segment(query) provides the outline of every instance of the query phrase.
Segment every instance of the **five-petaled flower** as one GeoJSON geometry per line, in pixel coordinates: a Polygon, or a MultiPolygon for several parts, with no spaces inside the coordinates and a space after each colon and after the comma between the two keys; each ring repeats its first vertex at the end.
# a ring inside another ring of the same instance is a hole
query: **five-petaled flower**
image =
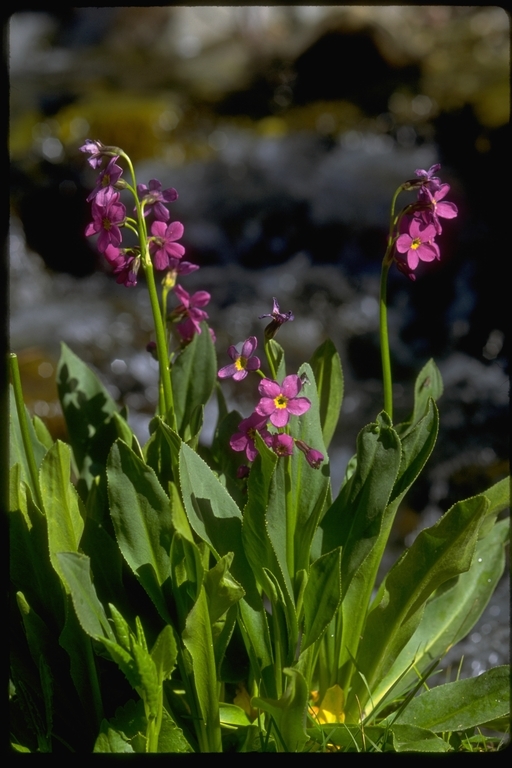
{"type": "Polygon", "coordinates": [[[240,353],[235,346],[231,345],[228,350],[228,354],[234,362],[218,370],[218,376],[221,378],[233,377],[234,381],[241,381],[247,376],[249,371],[254,371],[259,369],[261,364],[260,359],[256,356],[252,355],[257,346],[257,338],[251,335],[243,344],[240,353]]]}
{"type": "Polygon", "coordinates": [[[439,258],[439,247],[433,242],[436,234],[436,230],[433,224],[422,227],[422,222],[417,218],[413,218],[410,224],[409,232],[399,236],[396,242],[396,249],[399,253],[406,254],[407,265],[410,270],[416,269],[420,260],[422,261],[429,262],[439,258]]]}
{"type": "Polygon", "coordinates": [[[290,456],[293,452],[293,446],[294,442],[293,437],[287,434],[283,433],[277,433],[272,436],[271,446],[274,452],[279,456],[290,456]]]}
{"type": "Polygon", "coordinates": [[[162,271],[168,269],[171,263],[171,259],[181,259],[185,252],[185,247],[176,242],[183,236],[184,228],[182,223],[177,221],[173,222],[167,226],[163,221],[154,221],[151,227],[152,236],[149,243],[149,250],[153,257],[155,269],[162,271]]]}
{"type": "Polygon", "coordinates": [[[137,276],[140,265],[140,256],[130,252],[130,249],[120,249],[110,244],[105,248],[104,256],[113,268],[113,272],[116,276],[116,282],[131,288],[137,284],[137,276]]]}
{"type": "Polygon", "coordinates": [[[259,392],[262,397],[256,407],[256,412],[262,416],[266,416],[275,427],[283,427],[288,423],[290,414],[298,416],[304,414],[311,406],[310,399],[302,397],[297,397],[302,387],[301,377],[292,374],[286,377],[281,386],[278,382],[263,378],[259,385],[259,392]]]}
{"type": "Polygon", "coordinates": [[[120,195],[111,187],[107,187],[102,195],[101,204],[95,199],[92,203],[92,211],[93,221],[86,228],[85,233],[87,237],[99,233],[97,248],[103,254],[110,243],[116,247],[120,245],[122,238],[121,232],[119,226],[124,222],[126,214],[125,206],[119,202],[120,195]]]}
{"type": "Polygon", "coordinates": [[[164,203],[174,202],[178,197],[177,189],[171,188],[162,191],[162,183],[156,179],[152,179],[147,186],[143,184],[137,184],[137,190],[140,201],[144,203],[144,216],[146,216],[152,211],[156,219],[164,222],[168,221],[170,214],[164,203]]]}
{"type": "Polygon", "coordinates": [[[118,160],[118,156],[114,156],[109,161],[106,167],[101,172],[97,180],[96,186],[87,198],[87,202],[91,202],[94,198],[98,204],[103,204],[108,190],[114,186],[121,176],[124,170],[115,162],[118,160]]]}
{"type": "Polygon", "coordinates": [[[450,184],[443,184],[432,192],[426,187],[420,190],[419,197],[421,201],[429,204],[429,208],[421,213],[421,217],[425,223],[434,225],[437,234],[442,233],[442,227],[438,217],[449,219],[455,218],[458,213],[457,207],[454,203],[446,201],[442,202],[443,199],[450,190],[450,184]]]}
{"type": "Polygon", "coordinates": [[[238,428],[240,431],[232,436],[230,440],[230,445],[233,450],[238,452],[245,451],[248,461],[254,461],[258,453],[255,443],[255,435],[257,431],[265,441],[273,438],[266,428],[267,418],[259,414],[255,411],[246,419],[239,423],[238,428]]]}
{"type": "Polygon", "coordinates": [[[195,333],[201,334],[200,322],[208,318],[208,314],[200,308],[205,306],[210,301],[211,295],[205,291],[198,291],[191,295],[184,289],[180,285],[176,285],[173,290],[181,303],[170,315],[174,318],[186,318],[177,325],[177,330],[185,341],[191,340],[195,333]]]}

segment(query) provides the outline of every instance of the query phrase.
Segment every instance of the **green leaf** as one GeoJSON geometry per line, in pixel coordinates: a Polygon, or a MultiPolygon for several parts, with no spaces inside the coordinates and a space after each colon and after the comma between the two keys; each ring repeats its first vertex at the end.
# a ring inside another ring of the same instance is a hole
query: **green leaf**
{"type": "MultiPolygon", "coordinates": [[[[470,568],[481,522],[490,504],[482,495],[455,504],[435,525],[422,531],[387,576],[383,587],[379,592],[379,598],[368,616],[357,658],[358,668],[365,677],[371,689],[389,671],[397,656],[419,624],[425,602],[440,585],[470,568]]],[[[359,706],[364,707],[369,694],[361,678],[354,682],[350,697],[350,718],[358,717],[359,706]]]]}
{"type": "Polygon", "coordinates": [[[387,728],[380,726],[364,726],[342,723],[344,724],[328,724],[315,726],[307,729],[308,736],[315,741],[323,745],[328,742],[347,750],[360,752],[369,751],[383,751],[377,747],[380,743],[385,742],[389,732],[387,728]]]}
{"type": "Polygon", "coordinates": [[[162,681],[170,678],[172,672],[176,665],[177,655],[177,648],[173,630],[170,625],[166,625],[158,636],[151,650],[151,657],[156,667],[159,681],[162,681]]]}
{"type": "Polygon", "coordinates": [[[220,720],[221,725],[234,726],[246,726],[250,725],[250,721],[245,711],[236,705],[224,702],[221,702],[219,706],[220,720]]]}
{"type": "Polygon", "coordinates": [[[48,536],[51,562],[66,587],[65,579],[60,568],[57,556],[58,552],[78,552],[81,537],[84,527],[85,512],[82,502],[70,480],[71,468],[71,452],[68,445],[58,440],[47,453],[41,465],[40,474],[40,484],[45,506],[48,528],[48,536]]]}
{"type": "Polygon", "coordinates": [[[158,751],[164,753],[164,752],[175,753],[189,753],[194,751],[186,739],[182,730],[175,722],[169,712],[164,707],[162,715],[162,720],[160,732],[158,740],[158,751]]]}
{"type": "Polygon", "coordinates": [[[304,617],[305,621],[304,632],[301,648],[301,652],[319,639],[335,615],[341,600],[341,548],[338,548],[318,559],[312,564],[304,594],[304,617]]]}
{"type": "Polygon", "coordinates": [[[217,376],[217,364],[215,350],[207,325],[204,321],[201,325],[201,334],[195,334],[192,340],[182,351],[172,367],[171,376],[177,425],[179,434],[186,440],[194,436],[187,428],[191,421],[194,411],[200,406],[206,405],[216,384],[217,376]]]}
{"type": "Polygon", "coordinates": [[[485,537],[493,528],[494,522],[498,514],[505,509],[510,506],[510,486],[511,480],[510,476],[503,479],[484,492],[483,495],[489,500],[489,508],[486,519],[483,522],[479,534],[479,538],[485,537]]]}
{"type": "Polygon", "coordinates": [[[180,451],[180,483],[184,504],[190,524],[197,535],[210,546],[217,559],[231,551],[234,555],[231,571],[236,581],[241,584],[250,600],[258,597],[252,571],[249,566],[242,543],[242,515],[241,511],[206,463],[187,444],[182,444],[180,451]]]}
{"type": "Polygon", "coordinates": [[[439,370],[433,359],[430,359],[421,370],[416,379],[414,393],[414,406],[412,416],[405,422],[395,427],[400,437],[404,437],[407,432],[415,426],[425,413],[429,399],[431,398],[435,401],[439,399],[443,392],[443,384],[441,375],[439,370]]]}
{"type": "Polygon", "coordinates": [[[170,574],[170,564],[169,555],[173,530],[169,500],[159,483],[153,470],[141,461],[127,445],[119,440],[114,443],[110,452],[107,466],[108,488],[111,515],[119,546],[127,563],[139,579],[165,621],[170,621],[161,588],[170,574]]]}
{"type": "MultiPolygon", "coordinates": [[[[393,698],[399,698],[436,658],[442,658],[449,649],[467,635],[480,617],[493,593],[505,567],[505,555],[504,548],[509,536],[509,520],[503,520],[494,526],[492,533],[483,540],[478,541],[470,569],[456,578],[455,582],[445,589],[443,585],[427,604],[421,620],[415,632],[400,653],[389,672],[372,693],[372,706],[376,707],[388,690],[404,675],[392,691],[393,698]],[[412,663],[415,669],[407,670],[412,663]]],[[[368,715],[370,702],[366,708],[368,715]]]]}
{"type": "Polygon", "coordinates": [[[208,740],[208,751],[218,752],[222,751],[219,715],[218,685],[211,627],[206,592],[203,585],[198,598],[187,618],[185,628],[182,634],[182,641],[192,657],[193,673],[197,697],[208,740]]]}
{"type": "Polygon", "coordinates": [[[332,341],[328,339],[316,349],[309,362],[315,378],[320,406],[320,417],[325,447],[328,448],[335,431],[339,418],[343,396],[344,383],[340,357],[332,341]]]}
{"type": "Polygon", "coordinates": [[[446,752],[451,750],[450,745],[441,738],[435,735],[432,731],[412,725],[400,725],[393,723],[391,729],[393,740],[393,744],[396,752],[446,752]]]}
{"type": "Polygon", "coordinates": [[[90,570],[90,559],[84,555],[72,552],[63,552],[56,554],[64,582],[71,596],[77,617],[84,631],[91,637],[105,636],[113,640],[114,636],[103,607],[97,597],[95,588],[92,582],[90,570]]]}
{"type": "Polygon", "coordinates": [[[213,568],[206,572],[204,584],[208,600],[210,618],[212,625],[226,613],[230,607],[234,605],[243,597],[245,593],[242,587],[234,580],[229,571],[233,561],[233,553],[229,553],[222,557],[213,568]]]}
{"type": "Polygon", "coordinates": [[[48,429],[42,420],[36,415],[32,416],[32,421],[34,428],[35,433],[40,443],[48,450],[52,447],[54,441],[48,429]]]}
{"type": "Polygon", "coordinates": [[[461,680],[432,688],[411,701],[395,722],[416,725],[434,732],[463,731],[482,725],[491,720],[509,715],[510,711],[510,670],[507,664],[489,670],[476,677],[461,680]]]}
{"type": "Polygon", "coordinates": [[[287,687],[279,700],[258,697],[252,698],[252,705],[272,715],[276,723],[281,738],[280,751],[299,752],[307,742],[308,736],[305,729],[307,705],[309,693],[305,678],[299,671],[293,668],[286,668],[282,671],[289,679],[287,687]]]}
{"type": "MultiPolygon", "coordinates": [[[[37,499],[36,489],[34,488],[23,442],[12,384],[9,384],[9,391],[9,467],[19,463],[21,475],[20,476],[21,480],[27,484],[31,491],[33,498],[37,499]]],[[[25,407],[30,442],[34,456],[36,467],[39,468],[47,450],[46,446],[39,440],[33,425],[28,409],[25,407]]]]}
{"type": "Polygon", "coordinates": [[[103,472],[111,444],[118,437],[117,424],[111,417],[119,410],[107,390],[95,375],[63,342],[57,372],[57,386],[60,400],[79,473],[89,489],[94,477],[103,472]]]}
{"type": "Polygon", "coordinates": [[[101,730],[94,748],[93,752],[143,752],[144,750],[141,746],[146,743],[143,735],[146,731],[147,723],[144,712],[143,702],[139,699],[136,704],[131,698],[124,706],[116,709],[115,716],[108,721],[103,719],[101,726],[101,730]]]}
{"type": "Polygon", "coordinates": [[[271,355],[275,365],[276,375],[276,381],[282,382],[286,375],[286,370],[285,355],[283,347],[274,339],[269,339],[266,343],[268,350],[267,354],[271,355]]]}

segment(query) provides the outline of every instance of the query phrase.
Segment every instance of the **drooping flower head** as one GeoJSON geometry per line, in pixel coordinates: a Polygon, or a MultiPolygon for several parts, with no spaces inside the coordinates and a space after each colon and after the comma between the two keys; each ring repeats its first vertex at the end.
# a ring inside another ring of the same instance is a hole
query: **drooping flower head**
{"type": "Polygon", "coordinates": [[[182,322],[178,323],[177,329],[183,339],[187,341],[191,340],[195,333],[201,334],[200,323],[204,320],[208,319],[208,314],[200,308],[206,305],[210,301],[211,295],[205,291],[198,291],[191,295],[178,284],[173,289],[181,304],[170,314],[173,319],[184,318],[182,322]]]}
{"type": "Polygon", "coordinates": [[[303,441],[299,439],[295,439],[295,443],[299,449],[303,452],[310,466],[315,469],[319,468],[324,459],[324,455],[319,451],[310,447],[303,441]]]}
{"type": "Polygon", "coordinates": [[[134,287],[137,283],[137,277],[141,262],[140,255],[131,249],[120,249],[110,244],[105,248],[104,256],[111,265],[116,276],[116,282],[127,287],[134,287]]]}
{"type": "Polygon", "coordinates": [[[269,316],[273,320],[266,327],[264,333],[267,340],[273,338],[281,326],[286,322],[295,320],[292,312],[282,313],[276,298],[274,296],[273,301],[273,308],[271,313],[259,316],[259,320],[269,316]]]}
{"type": "Polygon", "coordinates": [[[111,157],[116,155],[119,156],[119,150],[115,147],[103,145],[101,141],[87,139],[84,145],[79,148],[79,151],[92,155],[87,160],[89,164],[93,169],[97,169],[102,164],[103,157],[107,156],[111,157]]]}
{"type": "Polygon", "coordinates": [[[438,189],[441,183],[440,178],[434,175],[437,171],[439,171],[442,166],[438,163],[431,166],[429,170],[417,169],[414,174],[421,179],[424,185],[433,190],[438,189]]]}
{"type": "Polygon", "coordinates": [[[218,376],[221,378],[233,377],[234,381],[240,381],[247,377],[249,371],[254,371],[259,369],[261,364],[260,359],[252,354],[257,346],[257,338],[253,336],[244,341],[240,353],[234,345],[229,346],[228,353],[233,361],[233,363],[222,368],[218,371],[218,376]]]}
{"type": "Polygon", "coordinates": [[[284,379],[282,384],[268,379],[263,379],[259,385],[259,392],[262,397],[255,409],[257,413],[268,418],[273,425],[279,428],[284,426],[288,423],[290,414],[298,416],[309,410],[311,403],[309,399],[297,396],[302,388],[302,383],[300,377],[296,375],[289,375],[284,379]]]}
{"type": "Polygon", "coordinates": [[[122,236],[120,226],[124,221],[126,216],[126,210],[124,205],[119,202],[120,195],[111,187],[107,187],[102,195],[100,204],[95,198],[92,203],[92,211],[93,221],[86,228],[85,233],[87,237],[99,233],[97,248],[103,254],[109,244],[118,247],[122,240],[122,236]]]}
{"type": "Polygon", "coordinates": [[[147,186],[143,184],[138,184],[137,189],[139,200],[144,203],[144,217],[152,212],[156,219],[160,221],[167,222],[170,216],[169,212],[164,203],[174,202],[179,197],[175,188],[169,188],[163,191],[161,182],[156,179],[152,179],[147,186]]]}
{"type": "Polygon", "coordinates": [[[163,271],[170,267],[171,260],[181,259],[185,252],[185,247],[176,242],[183,236],[184,228],[181,222],[175,221],[168,225],[161,221],[154,221],[151,227],[152,237],[149,242],[149,249],[153,258],[155,269],[163,271]]]}
{"type": "Polygon", "coordinates": [[[239,432],[234,434],[230,440],[230,445],[233,450],[238,452],[245,451],[248,461],[254,461],[258,453],[255,443],[255,435],[258,431],[264,440],[271,440],[272,437],[266,428],[267,422],[267,418],[259,414],[255,411],[246,419],[242,420],[238,426],[239,432]]]}

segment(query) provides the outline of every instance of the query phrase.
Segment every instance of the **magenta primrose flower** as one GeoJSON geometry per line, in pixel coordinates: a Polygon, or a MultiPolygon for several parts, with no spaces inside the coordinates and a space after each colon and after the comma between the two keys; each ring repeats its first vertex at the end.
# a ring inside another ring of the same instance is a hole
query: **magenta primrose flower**
{"type": "Polygon", "coordinates": [[[441,183],[440,178],[434,175],[442,166],[438,163],[433,165],[432,165],[428,171],[422,169],[418,169],[415,171],[415,175],[421,178],[431,190],[435,190],[439,188],[441,183]]]}
{"type": "Polygon", "coordinates": [[[115,281],[119,284],[123,284],[127,287],[134,287],[137,283],[137,276],[140,265],[140,256],[128,253],[128,249],[120,249],[110,244],[105,248],[104,256],[113,268],[113,273],[117,276],[115,281]]]}
{"type": "Polygon", "coordinates": [[[415,270],[420,261],[429,262],[440,258],[439,249],[437,245],[433,242],[436,234],[436,230],[433,224],[422,227],[422,222],[417,218],[413,218],[410,225],[409,232],[399,236],[396,242],[396,249],[399,253],[406,254],[407,267],[411,270],[415,270]]]}
{"type": "Polygon", "coordinates": [[[295,443],[299,449],[303,452],[310,466],[315,469],[319,468],[324,459],[324,455],[319,451],[310,447],[303,441],[299,439],[295,439],[295,443]]]}
{"type": "Polygon", "coordinates": [[[99,233],[99,237],[97,245],[99,252],[104,253],[108,245],[119,246],[122,240],[122,234],[119,226],[124,222],[126,215],[126,209],[124,205],[119,202],[120,195],[111,187],[107,187],[102,195],[101,203],[95,199],[92,203],[92,211],[93,221],[86,228],[85,233],[87,237],[99,233]]]}
{"type": "Polygon", "coordinates": [[[228,354],[234,362],[218,370],[218,376],[221,378],[233,377],[234,381],[240,381],[247,377],[249,371],[254,371],[259,369],[261,364],[260,359],[256,356],[252,355],[257,346],[257,338],[251,335],[243,344],[241,351],[240,353],[235,346],[231,345],[228,350],[228,354]]]}
{"type": "Polygon", "coordinates": [[[116,162],[119,156],[114,156],[109,161],[106,167],[101,172],[97,180],[96,186],[87,198],[87,202],[91,202],[95,197],[98,204],[103,204],[106,192],[110,188],[114,186],[121,176],[123,172],[123,170],[116,162]]]}
{"type": "Polygon", "coordinates": [[[430,204],[430,208],[422,212],[421,216],[425,223],[433,224],[438,235],[442,232],[442,227],[438,217],[449,219],[455,218],[458,214],[457,206],[453,203],[447,201],[441,202],[450,189],[450,184],[441,184],[433,193],[426,187],[419,191],[419,199],[430,204]]]}
{"type": "Polygon", "coordinates": [[[144,201],[144,216],[146,216],[152,211],[156,219],[164,222],[168,221],[170,214],[164,203],[174,202],[178,197],[177,189],[171,188],[162,191],[162,183],[156,179],[151,179],[148,186],[141,184],[137,185],[137,191],[141,202],[144,201]]]}
{"type": "Polygon", "coordinates": [[[87,160],[91,167],[95,169],[99,167],[105,154],[106,147],[100,141],[87,139],[84,145],[79,148],[79,151],[92,155],[87,160]]]}
{"type": "Polygon", "coordinates": [[[190,340],[195,333],[201,334],[200,323],[208,318],[208,314],[200,308],[206,305],[210,301],[211,295],[205,291],[198,291],[191,295],[178,284],[173,289],[181,304],[170,314],[174,317],[181,318],[185,318],[182,322],[177,325],[177,330],[185,340],[190,340]]]}
{"type": "Polygon", "coordinates": [[[279,456],[290,456],[293,452],[293,448],[294,442],[293,437],[284,433],[279,433],[272,436],[272,441],[271,446],[274,452],[279,456]]]}
{"type": "Polygon", "coordinates": [[[161,221],[154,221],[151,227],[151,232],[153,236],[149,242],[149,248],[150,252],[154,258],[154,263],[155,269],[162,271],[168,269],[170,266],[171,259],[181,259],[185,252],[184,246],[175,242],[183,236],[184,228],[182,223],[177,221],[173,222],[166,227],[165,223],[161,221]]]}
{"type": "Polygon", "coordinates": [[[245,451],[248,461],[254,461],[258,453],[255,443],[255,433],[259,432],[262,438],[266,441],[273,438],[266,428],[267,418],[259,414],[255,411],[248,418],[243,420],[238,426],[239,432],[234,434],[230,440],[230,445],[233,450],[238,452],[245,451]]]}
{"type": "Polygon", "coordinates": [[[283,427],[288,423],[290,414],[298,416],[309,410],[311,403],[308,398],[297,397],[302,387],[302,383],[300,377],[296,375],[289,375],[283,381],[282,385],[275,381],[264,378],[259,385],[259,392],[262,397],[255,410],[260,416],[266,416],[275,427],[283,427]]]}

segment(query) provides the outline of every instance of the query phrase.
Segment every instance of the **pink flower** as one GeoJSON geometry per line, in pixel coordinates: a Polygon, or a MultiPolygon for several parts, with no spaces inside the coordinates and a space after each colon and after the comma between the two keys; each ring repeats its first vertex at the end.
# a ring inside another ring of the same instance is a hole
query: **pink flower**
{"type": "Polygon", "coordinates": [[[427,171],[422,169],[418,169],[415,171],[415,175],[420,178],[425,186],[432,190],[437,190],[440,186],[440,178],[433,175],[441,168],[441,164],[435,164],[427,171]]]}
{"type": "Polygon", "coordinates": [[[433,242],[436,232],[435,226],[431,224],[423,228],[421,227],[422,222],[417,218],[413,218],[410,225],[409,232],[399,236],[396,242],[396,250],[400,253],[406,254],[407,265],[410,270],[415,270],[420,261],[429,262],[439,258],[439,249],[433,242]]]}
{"type": "Polygon", "coordinates": [[[99,141],[87,139],[84,145],[79,148],[79,151],[92,155],[87,160],[91,167],[95,169],[101,165],[103,156],[105,155],[108,148],[99,141]]]}
{"type": "Polygon", "coordinates": [[[442,227],[438,217],[449,219],[455,218],[458,214],[457,206],[453,203],[445,201],[441,202],[450,189],[450,184],[443,184],[432,193],[428,187],[426,187],[420,191],[420,199],[430,204],[430,209],[422,212],[422,217],[425,223],[434,225],[437,234],[442,233],[442,227]]]}
{"type": "Polygon", "coordinates": [[[140,256],[134,255],[128,255],[127,249],[120,249],[109,244],[105,249],[104,256],[113,268],[113,273],[117,276],[115,281],[119,284],[123,284],[127,287],[134,287],[137,283],[137,276],[140,265],[140,256]]]}
{"type": "Polygon", "coordinates": [[[292,312],[282,313],[275,297],[273,299],[273,308],[271,313],[259,316],[259,320],[269,316],[272,320],[266,327],[264,332],[266,340],[272,339],[282,325],[286,322],[295,320],[292,312]]]}
{"type": "Polygon", "coordinates": [[[177,327],[178,331],[185,340],[190,340],[195,333],[201,333],[200,323],[208,318],[208,314],[203,310],[198,308],[205,306],[210,301],[211,295],[205,291],[198,291],[191,295],[184,289],[180,285],[176,285],[173,289],[181,303],[171,314],[175,318],[186,318],[177,327]]]}
{"type": "Polygon", "coordinates": [[[271,446],[275,453],[279,456],[287,456],[292,454],[294,441],[292,437],[284,433],[273,434],[271,446]]]}
{"type": "Polygon", "coordinates": [[[101,204],[93,199],[92,208],[93,221],[86,228],[85,233],[87,237],[99,233],[97,248],[103,254],[109,244],[116,247],[120,245],[122,237],[119,225],[123,223],[125,219],[126,211],[125,206],[119,202],[120,195],[111,187],[107,187],[102,195],[101,204]]]}
{"type": "Polygon", "coordinates": [[[258,370],[261,364],[260,359],[256,356],[251,356],[257,346],[257,338],[253,336],[247,339],[243,344],[240,354],[235,346],[231,345],[228,350],[228,354],[234,362],[220,369],[217,375],[221,378],[233,377],[234,381],[241,381],[248,375],[248,371],[258,370]]]}
{"type": "Polygon", "coordinates": [[[177,221],[173,222],[166,227],[165,223],[161,221],[154,221],[151,227],[151,232],[153,236],[149,242],[149,248],[150,252],[154,258],[154,263],[155,269],[162,271],[169,268],[171,259],[181,259],[185,252],[185,248],[182,245],[175,242],[183,236],[184,228],[182,224],[177,221]]]}
{"type": "Polygon", "coordinates": [[[141,202],[144,201],[144,216],[146,216],[152,211],[156,219],[164,222],[168,221],[170,215],[168,210],[163,203],[169,203],[175,201],[178,197],[177,189],[171,188],[162,191],[162,183],[156,179],[151,179],[148,186],[141,184],[137,185],[137,191],[141,202]]]}
{"type": "Polygon", "coordinates": [[[315,469],[319,468],[324,459],[324,455],[319,451],[310,447],[303,441],[299,439],[295,439],[295,443],[299,449],[303,452],[310,466],[315,469]]]}
{"type": "Polygon", "coordinates": [[[258,454],[255,444],[255,435],[258,431],[264,440],[271,438],[270,434],[266,428],[267,418],[262,416],[255,411],[238,425],[239,432],[234,434],[230,440],[230,445],[233,450],[238,452],[245,451],[248,460],[253,462],[258,454]]]}
{"type": "Polygon", "coordinates": [[[311,403],[309,399],[297,397],[302,387],[302,383],[300,377],[296,375],[288,375],[281,385],[275,381],[264,379],[259,383],[259,392],[262,397],[255,410],[259,414],[268,418],[273,425],[279,428],[285,426],[288,422],[290,414],[298,416],[309,410],[311,403]]]}
{"type": "Polygon", "coordinates": [[[114,186],[121,176],[123,172],[122,168],[116,164],[119,156],[115,156],[110,159],[107,165],[100,174],[97,180],[96,186],[87,198],[87,202],[91,202],[95,197],[98,204],[103,204],[104,202],[106,190],[114,186]]]}

